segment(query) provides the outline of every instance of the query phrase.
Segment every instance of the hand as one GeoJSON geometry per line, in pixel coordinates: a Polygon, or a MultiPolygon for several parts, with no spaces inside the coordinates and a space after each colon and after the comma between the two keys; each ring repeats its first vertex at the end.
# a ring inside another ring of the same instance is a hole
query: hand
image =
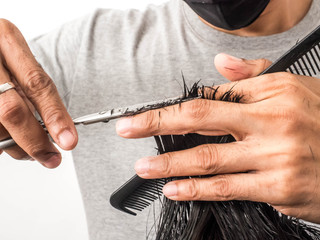
{"type": "Polygon", "coordinates": [[[61,161],[61,155],[55,146],[49,140],[47,135],[34,116],[35,109],[40,114],[49,132],[53,139],[62,149],[69,150],[75,147],[77,140],[77,133],[72,120],[68,114],[58,94],[56,87],[50,78],[44,71],[34,58],[26,42],[20,32],[13,24],[6,20],[0,18],[0,85],[9,82],[14,83],[16,89],[12,89],[0,94],[0,141],[11,136],[19,146],[17,146],[6,149],[8,154],[17,159],[24,159],[31,158],[37,160],[45,166],[49,168],[57,167],[61,161]]]}
{"type": "Polygon", "coordinates": [[[156,135],[195,133],[206,135],[232,134],[237,141],[232,143],[202,145],[192,149],[139,159],[135,166],[136,173],[144,178],[161,178],[179,176],[214,175],[214,177],[185,179],[168,183],[163,190],[164,194],[169,198],[175,200],[201,200],[212,201],[245,200],[269,203],[279,211],[285,214],[310,221],[320,223],[320,125],[320,80],[315,78],[284,73],[279,73],[250,78],[258,73],[271,62],[264,60],[237,60],[225,55],[219,55],[215,61],[217,68],[225,76],[234,81],[247,78],[236,83],[221,84],[219,90],[222,93],[233,87],[234,92],[245,96],[240,103],[234,103],[201,99],[183,103],[181,107],[177,106],[166,107],[166,109],[150,111],[136,116],[122,119],[117,124],[117,131],[120,136],[128,138],[138,138],[156,135]]]}

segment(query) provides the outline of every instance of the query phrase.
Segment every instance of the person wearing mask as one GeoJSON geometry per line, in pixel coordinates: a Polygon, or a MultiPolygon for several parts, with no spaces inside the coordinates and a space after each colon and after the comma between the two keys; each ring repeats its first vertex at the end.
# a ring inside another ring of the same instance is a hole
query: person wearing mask
{"type": "Polygon", "coordinates": [[[267,202],[282,213],[316,223],[320,222],[320,199],[319,120],[320,84],[318,79],[286,73],[279,73],[255,77],[292,46],[319,25],[320,0],[202,0],[172,0],[160,6],[150,6],[144,11],[130,10],[124,11],[108,9],[98,10],[86,17],[66,24],[57,30],[34,39],[27,44],[18,29],[9,21],[0,19],[0,89],[0,141],[12,136],[18,145],[4,150],[16,159],[33,159],[50,168],[58,167],[62,156],[50,141],[34,116],[35,110],[41,116],[52,138],[62,149],[69,150],[74,149],[73,155],[86,211],[90,239],[145,239],[148,210],[144,211],[136,217],[130,217],[114,209],[107,203],[111,193],[134,173],[133,164],[138,159],[134,169],[141,176],[147,178],[215,174],[212,178],[187,180],[170,183],[163,188],[165,196],[175,200],[208,200],[212,201],[243,200],[267,202]],[[75,127],[71,118],[111,108],[156,100],[179,95],[182,71],[188,86],[200,79],[203,85],[219,85],[221,91],[226,91],[233,87],[234,91],[245,96],[241,104],[201,100],[183,103],[180,109],[175,106],[168,107],[164,110],[151,111],[115,122],[75,127]],[[153,140],[145,137],[163,134],[181,134],[193,132],[208,135],[232,134],[238,142],[221,145],[206,145],[188,150],[155,157],[153,140]],[[118,136],[126,138],[142,138],[131,142],[118,136]]]}

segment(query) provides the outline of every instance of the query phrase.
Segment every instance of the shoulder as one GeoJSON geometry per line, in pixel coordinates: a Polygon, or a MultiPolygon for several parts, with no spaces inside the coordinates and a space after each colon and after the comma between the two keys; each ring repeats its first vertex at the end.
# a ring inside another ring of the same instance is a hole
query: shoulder
{"type": "Polygon", "coordinates": [[[142,28],[154,26],[161,22],[163,25],[164,19],[172,19],[174,13],[179,1],[182,0],[172,0],[159,5],[148,5],[144,10],[130,9],[125,10],[111,9],[97,9],[92,16],[92,22],[95,26],[95,28],[102,29],[114,29],[121,33],[122,30],[131,31],[135,31],[142,28]]]}

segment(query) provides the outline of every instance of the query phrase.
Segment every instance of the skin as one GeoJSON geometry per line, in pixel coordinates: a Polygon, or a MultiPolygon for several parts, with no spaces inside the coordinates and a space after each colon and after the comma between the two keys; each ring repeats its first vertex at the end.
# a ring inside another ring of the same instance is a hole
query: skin
{"type": "MultiPolygon", "coordinates": [[[[215,59],[215,66],[226,79],[238,82],[220,85],[220,92],[228,90],[232,87],[235,92],[246,95],[242,103],[229,103],[216,101],[198,100],[182,104],[181,109],[174,105],[161,111],[161,119],[159,119],[159,110],[120,120],[117,124],[117,131],[120,136],[128,138],[139,138],[153,135],[195,133],[211,135],[232,134],[238,142],[220,145],[211,144],[197,147],[193,149],[140,159],[136,164],[135,168],[140,177],[149,178],[214,174],[215,176],[204,179],[191,179],[172,182],[166,185],[163,190],[166,196],[175,200],[247,200],[268,202],[282,213],[320,223],[320,160],[319,140],[320,124],[320,83],[318,79],[284,73],[279,73],[256,77],[270,62],[266,60],[241,60],[221,53],[215,59]]],[[[6,139],[11,135],[19,146],[6,149],[7,153],[16,159],[29,158],[37,160],[45,166],[51,168],[57,167],[61,161],[61,155],[51,142],[34,116],[35,110],[39,113],[53,139],[62,149],[71,150],[76,146],[78,137],[72,120],[65,108],[52,81],[35,60],[19,30],[7,20],[0,19],[0,84],[12,81],[16,87],[0,95],[0,140],[6,139]]],[[[254,36],[267,35],[287,30],[300,21],[310,6],[310,0],[294,0],[272,0],[270,5],[257,21],[247,28],[229,33],[239,35],[254,36]]]]}
{"type": "MultiPolygon", "coordinates": [[[[240,103],[233,103],[200,99],[184,103],[180,106],[171,106],[164,109],[151,111],[131,117],[122,119],[117,122],[117,131],[120,136],[127,138],[140,138],[158,135],[194,133],[209,135],[231,134],[237,139],[235,143],[202,145],[192,149],[155,156],[144,157],[136,162],[135,169],[138,175],[144,178],[162,178],[176,176],[214,175],[213,177],[188,179],[170,182],[164,186],[163,191],[168,198],[175,200],[196,200],[211,201],[248,200],[268,203],[282,213],[320,224],[320,151],[318,147],[320,143],[319,135],[320,129],[320,80],[315,78],[284,73],[278,73],[255,77],[271,63],[265,59],[253,60],[238,59],[225,54],[218,54],[215,59],[215,65],[218,71],[232,82],[218,86],[220,94],[233,87],[234,92],[245,96],[240,103]]],[[[291,1],[274,0],[270,2],[270,6],[281,2],[283,7],[291,1]]],[[[310,6],[310,1],[295,0],[296,4],[304,2],[305,10],[310,6]]],[[[256,35],[267,34],[263,29],[259,29],[256,35]]],[[[268,8],[271,13],[263,15],[264,19],[272,14],[272,9],[268,8]]],[[[301,19],[302,13],[297,17],[295,24],[301,19]]],[[[264,21],[272,25],[274,21],[264,21]]]]}
{"type": "Polygon", "coordinates": [[[204,19],[200,18],[203,22],[211,27],[223,32],[235,35],[242,36],[264,36],[284,32],[290,29],[302,20],[302,19],[306,14],[311,6],[312,0],[271,0],[267,7],[255,22],[248,26],[244,28],[232,31],[225,30],[217,27],[205,21],[204,19]]]}
{"type": "Polygon", "coordinates": [[[15,159],[30,159],[37,160],[46,167],[51,168],[57,167],[61,161],[61,155],[55,146],[49,140],[47,135],[34,116],[34,112],[38,111],[54,141],[64,150],[71,150],[76,146],[78,137],[72,120],[64,106],[55,86],[50,78],[36,61],[20,31],[10,22],[0,18],[0,84],[12,81],[17,89],[12,89],[0,94],[0,140],[4,140],[11,135],[18,145],[4,150],[15,159]]]}

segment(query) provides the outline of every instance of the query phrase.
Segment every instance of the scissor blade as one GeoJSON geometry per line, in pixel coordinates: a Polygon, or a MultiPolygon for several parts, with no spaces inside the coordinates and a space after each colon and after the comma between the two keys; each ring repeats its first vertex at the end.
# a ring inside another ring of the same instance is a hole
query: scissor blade
{"type": "Polygon", "coordinates": [[[197,96],[197,97],[185,99],[181,99],[181,97],[171,98],[164,100],[149,102],[126,107],[113,109],[92,114],[73,119],[75,125],[82,124],[86,125],[101,122],[108,122],[111,120],[123,117],[130,116],[145,112],[151,110],[162,108],[166,106],[169,106],[181,103],[192,100],[201,98],[201,96],[197,96]]]}
{"type": "Polygon", "coordinates": [[[106,123],[113,119],[118,118],[119,118],[123,115],[121,111],[121,109],[114,109],[110,110],[109,110],[96,113],[87,115],[73,119],[73,121],[75,125],[82,124],[86,125],[100,122],[104,122],[106,123]]]}

